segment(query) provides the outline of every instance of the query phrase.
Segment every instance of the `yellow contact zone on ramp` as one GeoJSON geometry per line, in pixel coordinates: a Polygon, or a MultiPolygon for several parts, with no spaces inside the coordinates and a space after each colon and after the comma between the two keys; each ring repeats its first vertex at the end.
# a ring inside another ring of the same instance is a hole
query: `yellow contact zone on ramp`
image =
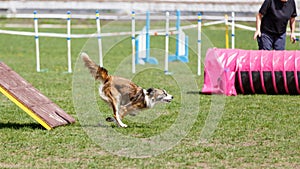
{"type": "Polygon", "coordinates": [[[0,92],[2,93],[14,103],[24,111],[30,116],[43,126],[45,128],[48,130],[51,130],[52,129],[48,124],[43,121],[43,119],[42,119],[34,113],[34,112],[24,105],[19,101],[15,98],[8,92],[0,86],[0,92]]]}

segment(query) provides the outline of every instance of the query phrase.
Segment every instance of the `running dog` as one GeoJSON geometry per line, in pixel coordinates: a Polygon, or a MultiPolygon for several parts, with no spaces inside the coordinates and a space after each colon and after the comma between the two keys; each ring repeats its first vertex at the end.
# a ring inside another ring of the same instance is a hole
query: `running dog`
{"type": "Polygon", "coordinates": [[[144,109],[151,108],[157,103],[168,103],[172,101],[173,97],[172,95],[168,94],[165,90],[153,88],[145,89],[137,85],[131,81],[127,79],[121,77],[109,75],[107,70],[105,68],[101,67],[91,60],[86,53],[81,53],[81,57],[85,65],[89,70],[91,74],[95,79],[100,81],[102,83],[99,87],[99,94],[102,100],[108,103],[111,107],[113,111],[114,118],[108,117],[105,121],[114,122],[121,127],[126,127],[128,126],[121,121],[127,114],[134,115],[136,111],[142,110],[144,109]]]}

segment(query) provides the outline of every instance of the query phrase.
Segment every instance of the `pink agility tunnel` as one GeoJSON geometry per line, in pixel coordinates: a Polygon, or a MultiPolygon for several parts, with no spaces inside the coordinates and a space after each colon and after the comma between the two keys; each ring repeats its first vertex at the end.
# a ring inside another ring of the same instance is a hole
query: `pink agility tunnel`
{"type": "Polygon", "coordinates": [[[222,49],[215,48],[207,50],[204,66],[204,83],[202,93],[209,94],[214,94],[237,95],[237,93],[248,94],[262,93],[267,94],[300,94],[300,90],[299,86],[300,80],[300,51],[282,51],[252,50],[230,49],[222,49]]]}

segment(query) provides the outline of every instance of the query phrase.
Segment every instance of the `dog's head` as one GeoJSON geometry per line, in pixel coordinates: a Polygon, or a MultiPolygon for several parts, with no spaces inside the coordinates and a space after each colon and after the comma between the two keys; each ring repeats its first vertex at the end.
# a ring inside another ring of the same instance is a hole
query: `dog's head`
{"type": "Polygon", "coordinates": [[[148,107],[152,107],[157,103],[168,103],[172,101],[173,97],[173,96],[169,94],[164,90],[162,89],[150,88],[144,91],[146,100],[148,107]]]}

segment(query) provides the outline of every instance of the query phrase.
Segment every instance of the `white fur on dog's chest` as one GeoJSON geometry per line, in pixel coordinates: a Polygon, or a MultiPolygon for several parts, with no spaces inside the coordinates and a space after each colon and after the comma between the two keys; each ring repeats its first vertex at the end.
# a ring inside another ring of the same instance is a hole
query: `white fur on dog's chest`
{"type": "Polygon", "coordinates": [[[103,89],[104,85],[102,84],[100,85],[98,91],[99,89],[99,94],[101,98],[105,101],[109,102],[109,98],[107,97],[103,91],[103,89]]]}

